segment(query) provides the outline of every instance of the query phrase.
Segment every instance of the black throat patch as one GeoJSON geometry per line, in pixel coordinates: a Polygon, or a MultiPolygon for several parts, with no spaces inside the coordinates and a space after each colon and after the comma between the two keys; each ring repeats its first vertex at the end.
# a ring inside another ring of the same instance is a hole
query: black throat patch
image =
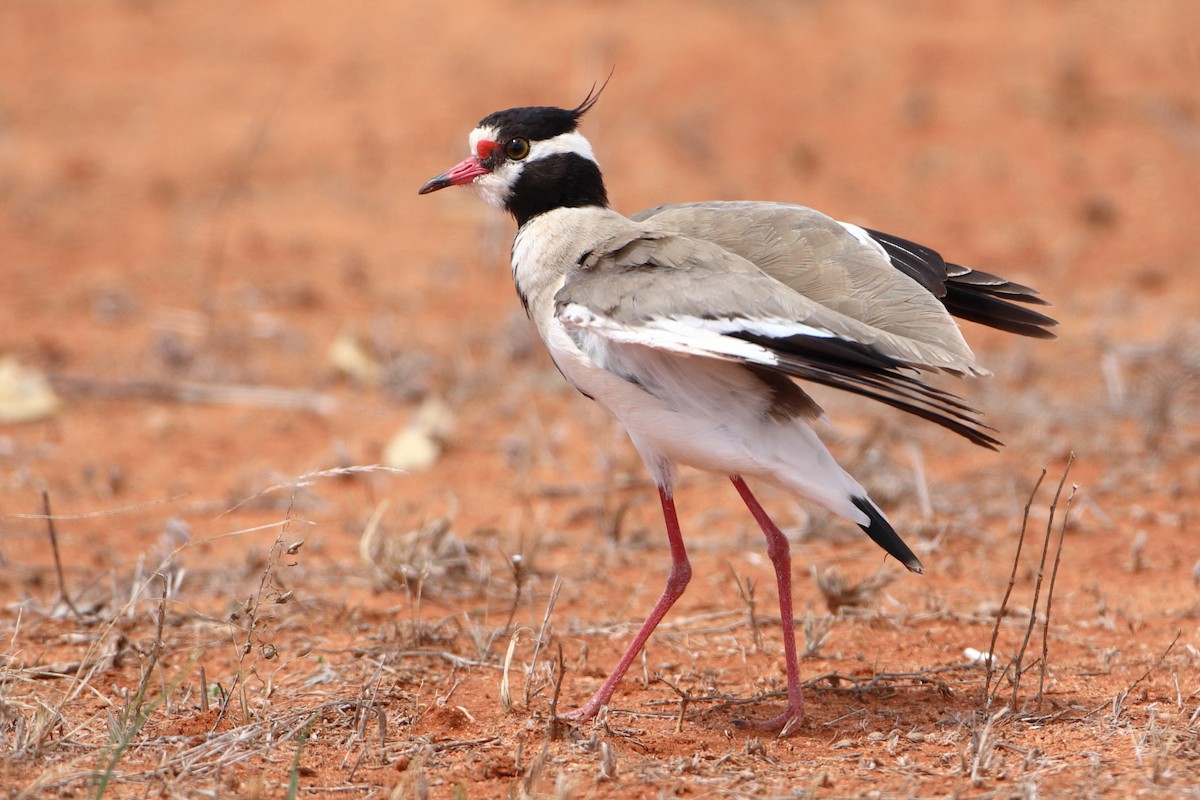
{"type": "Polygon", "coordinates": [[[514,187],[506,205],[520,227],[537,215],[559,208],[596,206],[607,207],[608,203],[606,191],[600,171],[596,163],[575,153],[558,153],[528,162],[514,187]]]}

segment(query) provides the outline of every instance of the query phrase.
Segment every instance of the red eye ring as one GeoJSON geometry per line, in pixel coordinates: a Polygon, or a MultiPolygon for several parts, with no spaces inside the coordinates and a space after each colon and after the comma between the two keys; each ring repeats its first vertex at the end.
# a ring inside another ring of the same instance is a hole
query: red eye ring
{"type": "Polygon", "coordinates": [[[487,161],[500,147],[499,143],[489,140],[484,139],[479,141],[476,146],[476,154],[480,161],[487,161]]]}

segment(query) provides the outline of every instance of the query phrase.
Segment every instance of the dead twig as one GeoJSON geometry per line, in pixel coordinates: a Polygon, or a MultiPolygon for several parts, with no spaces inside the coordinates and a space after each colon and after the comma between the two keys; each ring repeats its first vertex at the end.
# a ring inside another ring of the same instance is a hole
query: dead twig
{"type": "Polygon", "coordinates": [[[693,697],[689,692],[683,690],[660,675],[656,674],[655,679],[667,686],[678,695],[680,707],[676,721],[675,732],[679,734],[682,730],[682,725],[686,715],[688,706],[693,697]]]}
{"type": "MultiPolygon", "coordinates": [[[[1155,671],[1160,668],[1177,643],[1182,634],[1182,628],[1175,635],[1171,642],[1157,660],[1125,690],[1119,693],[1112,699],[1111,704],[1113,708],[1113,722],[1119,717],[1125,700],[1139,684],[1147,678],[1155,671]]],[[[1110,701],[1106,701],[1084,715],[1082,719],[1087,719],[1106,706],[1110,705],[1110,701]]]]}
{"type": "Polygon", "coordinates": [[[168,595],[166,579],[159,575],[162,585],[162,589],[157,618],[156,632],[149,659],[136,692],[129,701],[116,726],[116,739],[102,758],[102,766],[98,766],[94,778],[94,797],[98,800],[103,796],[113,776],[117,765],[131,746],[134,738],[147,722],[154,708],[166,697],[166,693],[148,704],[146,700],[147,691],[160,657],[165,619],[165,608],[168,595]]]}
{"type": "MultiPolygon", "coordinates": [[[[1024,508],[1021,526],[1008,584],[996,615],[986,661],[986,672],[984,688],[984,704],[985,710],[990,708],[994,697],[992,682],[994,672],[996,645],[1001,623],[1006,613],[1009,600],[1015,585],[1017,572],[1027,530],[1030,511],[1036,495],[1047,473],[1047,468],[1043,468],[1032,489],[1024,508]]],[[[997,678],[997,689],[1001,678],[997,678]]]]}
{"type": "Polygon", "coordinates": [[[971,786],[978,786],[982,781],[984,773],[990,768],[993,754],[999,744],[992,735],[993,729],[996,724],[1009,714],[1010,709],[1005,707],[987,717],[984,726],[980,729],[972,732],[971,750],[973,754],[969,775],[971,786]]]}
{"type": "Polygon", "coordinates": [[[214,384],[183,381],[169,381],[140,379],[104,380],[81,376],[59,375],[48,376],[53,388],[62,395],[126,399],[139,398],[195,404],[235,405],[308,412],[323,416],[333,413],[337,403],[331,395],[305,390],[235,384],[214,384]]]}
{"type": "Polygon", "coordinates": [[[510,685],[510,671],[519,637],[524,628],[513,631],[505,655],[502,666],[499,696],[502,708],[506,713],[511,711],[512,703],[510,685]]]}
{"type": "Polygon", "coordinates": [[[556,641],[557,648],[556,663],[554,671],[553,690],[550,701],[549,712],[546,734],[548,740],[556,740],[558,736],[558,730],[559,720],[557,714],[557,709],[562,685],[565,675],[565,663],[561,641],[556,641]]]}
{"type": "MultiPolygon", "coordinates": [[[[72,514],[57,514],[51,517],[57,521],[87,519],[137,511],[153,506],[174,502],[188,496],[185,492],[160,500],[152,500],[110,509],[72,514]]],[[[52,518],[47,514],[31,514],[17,513],[0,516],[0,520],[19,519],[35,520],[52,518]]]]}
{"type": "Polygon", "coordinates": [[[532,685],[532,679],[536,671],[539,654],[545,640],[549,626],[552,613],[562,586],[562,580],[556,576],[551,591],[542,623],[535,645],[529,670],[529,676],[525,683],[523,698],[524,707],[528,708],[530,704],[532,685]]]}
{"type": "MultiPolygon", "coordinates": [[[[1052,569],[1047,593],[1046,604],[1042,633],[1042,649],[1038,690],[1036,702],[1038,708],[1042,708],[1044,697],[1044,691],[1048,666],[1048,632],[1054,591],[1065,538],[1065,533],[1070,514],[1071,507],[1078,485],[1073,484],[1071,494],[1068,496],[1060,527],[1054,562],[1052,569]]],[[[1066,473],[1074,459],[1074,453],[1071,453],[1064,475],[1065,481],[1066,473]]]]}
{"type": "Polygon", "coordinates": [[[521,599],[523,586],[526,575],[524,557],[519,553],[511,556],[508,560],[513,574],[514,587],[514,594],[512,602],[504,628],[505,631],[511,630],[513,621],[521,599]]]}
{"type": "Polygon", "coordinates": [[[763,636],[756,615],[756,609],[755,586],[752,580],[748,577],[743,582],[734,569],[732,564],[727,564],[728,570],[736,585],[739,597],[746,608],[746,616],[750,629],[755,653],[761,653],[763,649],[763,636]]]}
{"type": "Polygon", "coordinates": [[[857,582],[850,579],[843,578],[837,568],[832,566],[820,571],[813,565],[810,572],[830,614],[836,614],[844,608],[864,608],[873,603],[881,591],[895,579],[893,573],[886,572],[883,568],[857,582]]]}
{"type": "MultiPolygon", "coordinates": [[[[1011,709],[1017,709],[1017,704],[1021,677],[1023,673],[1022,666],[1025,653],[1037,620],[1038,606],[1048,552],[1058,504],[1071,467],[1074,460],[1074,454],[1071,452],[1049,509],[1049,513],[1040,561],[1035,581],[1028,622],[1024,637],[1013,662],[1011,709]]],[[[1064,514],[1063,525],[1064,532],[1067,521],[1064,514]]],[[[1046,614],[1048,626],[1049,609],[1047,607],[1046,614]]],[[[1068,497],[1068,512],[1070,502],[1068,497]]],[[[1075,494],[1073,489],[1071,497],[1075,494]]]]}
{"type": "Polygon", "coordinates": [[[43,490],[42,494],[43,504],[56,572],[60,599],[77,619],[82,619],[83,615],[73,602],[67,590],[65,577],[60,554],[54,518],[52,514],[48,490],[43,490]]]}
{"type": "MultiPolygon", "coordinates": [[[[346,477],[379,472],[394,474],[405,474],[404,470],[376,464],[371,465],[355,465],[308,472],[260,490],[244,498],[224,511],[220,516],[229,514],[250,502],[269,493],[285,489],[294,492],[299,489],[308,488],[315,484],[317,479],[346,477]]],[[[381,504],[376,514],[382,514],[386,508],[386,504],[381,504]]]]}

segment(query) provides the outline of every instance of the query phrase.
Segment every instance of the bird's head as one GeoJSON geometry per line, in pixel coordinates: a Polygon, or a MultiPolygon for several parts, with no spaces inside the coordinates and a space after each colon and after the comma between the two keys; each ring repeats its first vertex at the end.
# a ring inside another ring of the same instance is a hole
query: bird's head
{"type": "Polygon", "coordinates": [[[555,208],[594,205],[607,206],[607,198],[601,174],[589,141],[577,130],[580,119],[599,99],[600,91],[594,90],[574,109],[551,107],[524,107],[495,112],[482,119],[469,136],[470,155],[460,163],[425,183],[418,194],[427,194],[450,186],[469,185],[492,207],[510,211],[521,225],[532,217],[555,208]]]}

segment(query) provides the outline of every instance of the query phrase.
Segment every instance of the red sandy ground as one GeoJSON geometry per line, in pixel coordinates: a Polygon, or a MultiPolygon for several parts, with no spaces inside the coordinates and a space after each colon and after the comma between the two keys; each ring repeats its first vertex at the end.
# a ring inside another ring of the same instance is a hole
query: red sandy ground
{"type": "Polygon", "coordinates": [[[0,744],[0,786],[10,798],[83,794],[109,769],[109,796],[254,797],[333,797],[1197,796],[1199,634],[1196,298],[1200,295],[1200,4],[1091,2],[429,3],[11,1],[0,6],[0,351],[48,374],[65,403],[51,419],[0,429],[0,744]],[[723,478],[695,475],[677,497],[697,578],[620,690],[605,726],[549,725],[555,683],[561,710],[587,699],[660,590],[668,562],[655,496],[621,431],[560,381],[518,311],[505,258],[512,228],[464,191],[417,198],[420,182],[458,160],[476,119],[507,105],[575,103],[616,64],[615,76],[586,124],[619,209],[712,197],[792,200],[930,244],[957,260],[1036,285],[1054,301],[1062,338],[1032,343],[974,328],[967,333],[996,378],[951,387],[985,410],[1009,446],[997,454],[976,449],[933,427],[833,393],[818,394],[835,424],[824,433],[924,558],[927,576],[907,576],[853,529],[779,493],[763,492],[768,506],[794,533],[797,608],[829,636],[801,665],[816,677],[803,729],[786,741],[753,735],[733,723],[777,710],[783,671],[773,581],[756,528],[723,478]],[[1014,698],[1007,678],[985,710],[982,669],[966,666],[965,648],[986,651],[1014,561],[1022,508],[1041,469],[1047,467],[996,652],[1007,662],[1024,638],[1052,492],[1073,450],[1075,495],[1052,602],[1042,703],[1037,703],[1046,584],[1014,710],[987,720],[1014,698]],[[307,472],[379,463],[384,446],[430,395],[444,399],[456,419],[442,458],[428,471],[296,479],[307,472]],[[405,591],[380,575],[400,568],[400,555],[363,563],[358,543],[376,515],[375,542],[392,542],[443,518],[465,562],[442,557],[405,591]],[[880,568],[895,579],[863,608],[829,615],[808,566],[859,581],[880,568]],[[387,368],[382,384],[349,380],[330,365],[328,349],[349,331],[387,368]],[[198,403],[180,387],[278,387],[329,403],[308,411],[239,395],[198,403]],[[40,499],[49,491],[74,614],[61,604],[40,499]],[[505,654],[515,629],[509,709],[499,700],[505,654]],[[554,578],[563,584],[533,663],[554,578]],[[161,607],[158,568],[174,574],[172,596],[161,607]],[[524,556],[519,599],[509,557],[524,556]],[[752,581],[753,607],[737,591],[752,581]]]}

